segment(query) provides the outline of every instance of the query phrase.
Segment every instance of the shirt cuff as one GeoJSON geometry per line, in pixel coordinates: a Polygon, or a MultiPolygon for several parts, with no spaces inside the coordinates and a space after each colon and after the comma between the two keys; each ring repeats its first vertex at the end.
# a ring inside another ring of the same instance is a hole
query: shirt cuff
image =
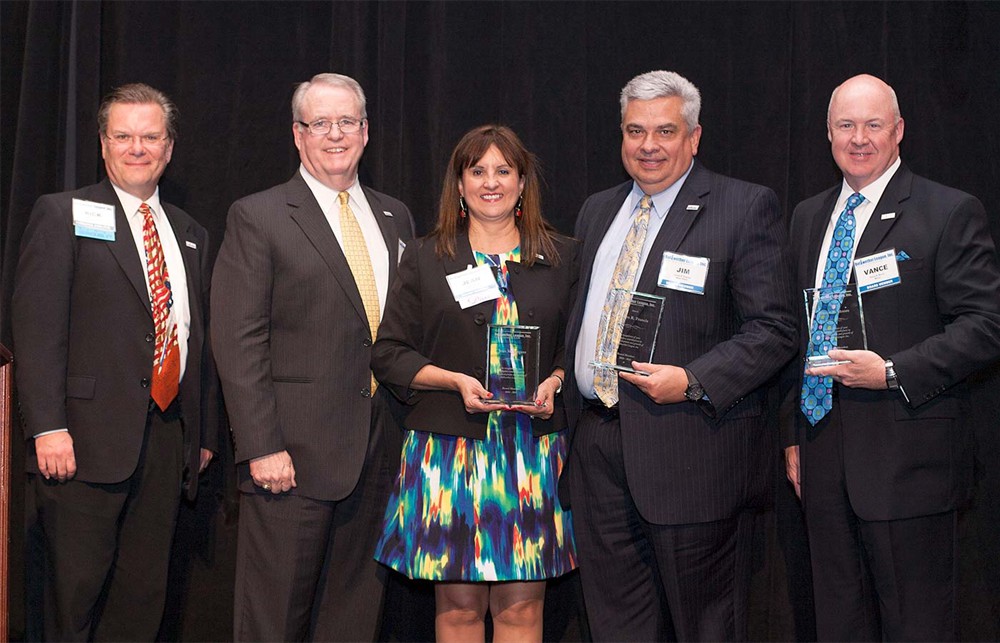
{"type": "Polygon", "coordinates": [[[60,429],[55,429],[47,431],[42,432],[34,435],[33,438],[37,439],[38,438],[47,435],[55,433],[64,432],[68,432],[68,428],[58,428],[60,429]]]}

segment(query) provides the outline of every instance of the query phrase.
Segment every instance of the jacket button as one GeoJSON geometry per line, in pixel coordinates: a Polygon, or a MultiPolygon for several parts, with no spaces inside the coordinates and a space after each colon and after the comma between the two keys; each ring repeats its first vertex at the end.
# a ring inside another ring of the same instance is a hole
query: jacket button
{"type": "Polygon", "coordinates": [[[154,333],[147,333],[145,337],[145,342],[149,343],[154,341],[155,337],[154,333]]]}
{"type": "Polygon", "coordinates": [[[533,318],[535,315],[535,313],[533,309],[529,309],[531,310],[528,310],[527,315],[529,318],[533,318]]]}
{"type": "Polygon", "coordinates": [[[150,379],[145,377],[140,380],[140,386],[143,388],[148,388],[150,385],[150,379]]]}
{"type": "Polygon", "coordinates": [[[365,338],[362,344],[366,347],[370,347],[373,343],[371,339],[369,338],[365,338]]]}
{"type": "Polygon", "coordinates": [[[366,387],[361,390],[361,394],[363,397],[370,398],[371,396],[371,392],[370,388],[366,387]]]}
{"type": "Polygon", "coordinates": [[[478,325],[483,325],[485,322],[485,316],[481,313],[477,313],[474,317],[474,323],[478,325]]]}

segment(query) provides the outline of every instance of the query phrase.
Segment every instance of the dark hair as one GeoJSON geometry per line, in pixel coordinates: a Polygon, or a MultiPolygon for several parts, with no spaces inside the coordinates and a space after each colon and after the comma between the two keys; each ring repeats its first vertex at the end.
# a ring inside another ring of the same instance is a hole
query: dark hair
{"type": "Polygon", "coordinates": [[[101,104],[97,115],[99,132],[99,136],[106,135],[110,111],[111,107],[115,104],[155,104],[161,107],[165,117],[168,140],[176,141],[178,132],[177,125],[177,109],[175,105],[163,92],[143,83],[133,83],[120,86],[110,91],[104,98],[101,104]]]}
{"type": "Polygon", "coordinates": [[[458,184],[465,170],[475,165],[485,154],[491,145],[495,145],[506,162],[510,164],[524,180],[524,187],[521,198],[521,216],[514,221],[520,233],[521,262],[527,265],[533,264],[538,254],[542,254],[555,264],[560,262],[554,239],[555,229],[543,219],[541,208],[538,162],[532,153],[528,151],[515,133],[507,126],[490,124],[477,127],[466,133],[458,143],[453,151],[444,176],[436,226],[432,234],[436,239],[436,251],[439,256],[455,257],[455,242],[458,232],[468,230],[468,220],[460,216],[458,184]]]}

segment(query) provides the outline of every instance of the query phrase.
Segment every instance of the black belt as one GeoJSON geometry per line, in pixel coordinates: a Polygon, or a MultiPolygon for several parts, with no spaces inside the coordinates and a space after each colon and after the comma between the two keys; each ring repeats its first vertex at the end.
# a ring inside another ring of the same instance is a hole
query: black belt
{"type": "Polygon", "coordinates": [[[609,408],[599,399],[593,399],[583,398],[584,405],[584,409],[598,416],[603,420],[619,419],[619,408],[617,404],[609,408]]]}

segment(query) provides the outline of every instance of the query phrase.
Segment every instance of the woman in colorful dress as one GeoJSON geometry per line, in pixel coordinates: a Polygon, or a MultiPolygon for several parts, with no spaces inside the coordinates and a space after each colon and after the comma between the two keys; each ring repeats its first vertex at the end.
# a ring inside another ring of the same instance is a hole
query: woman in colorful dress
{"type": "Polygon", "coordinates": [[[510,128],[488,124],[469,131],[453,151],[444,180],[436,228],[430,235],[405,249],[374,348],[373,367],[376,378],[407,404],[406,433],[397,481],[385,512],[385,525],[375,559],[408,577],[435,581],[436,631],[438,641],[485,640],[485,613],[491,612],[495,641],[541,641],[545,580],[565,574],[577,566],[571,515],[561,507],[556,488],[567,452],[565,415],[562,403],[564,327],[572,304],[577,268],[575,242],[557,234],[541,215],[538,169],[534,158],[510,128]],[[497,404],[501,391],[495,376],[510,368],[504,357],[526,347],[513,345],[489,355],[488,330],[491,324],[540,327],[537,390],[517,390],[523,404],[497,404]],[[488,371],[494,391],[485,388],[488,371]]]}

